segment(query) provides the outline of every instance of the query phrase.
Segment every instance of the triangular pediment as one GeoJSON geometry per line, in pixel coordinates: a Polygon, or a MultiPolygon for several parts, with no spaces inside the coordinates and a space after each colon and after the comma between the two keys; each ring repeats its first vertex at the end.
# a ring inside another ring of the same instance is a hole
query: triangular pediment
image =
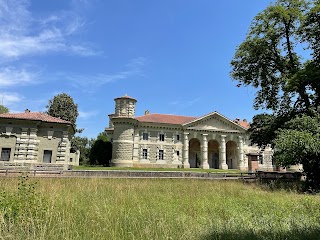
{"type": "Polygon", "coordinates": [[[246,132],[246,129],[239,125],[233,121],[216,112],[213,112],[197,119],[191,122],[184,124],[184,128],[192,130],[200,130],[217,131],[228,132],[233,131],[242,132],[246,132]]]}

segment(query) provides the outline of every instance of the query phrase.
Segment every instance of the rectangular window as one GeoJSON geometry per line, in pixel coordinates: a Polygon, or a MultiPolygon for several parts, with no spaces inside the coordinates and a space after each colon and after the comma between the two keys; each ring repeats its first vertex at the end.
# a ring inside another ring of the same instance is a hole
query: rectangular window
{"type": "Polygon", "coordinates": [[[73,162],[73,158],[70,158],[70,162],[73,162]]]}
{"type": "Polygon", "coordinates": [[[1,161],[9,161],[10,159],[11,148],[2,148],[1,153],[1,161]]]}
{"type": "Polygon", "coordinates": [[[259,163],[262,164],[263,164],[263,155],[259,155],[258,158],[259,163]]]}
{"type": "Polygon", "coordinates": [[[177,141],[180,141],[180,135],[177,135],[176,137],[177,141]]]}
{"type": "Polygon", "coordinates": [[[52,151],[50,150],[44,150],[43,158],[43,162],[46,163],[51,163],[52,153],[52,151]]]}
{"type": "Polygon", "coordinates": [[[148,140],[148,133],[144,132],[143,135],[143,140],[148,140]]]}
{"type": "Polygon", "coordinates": [[[165,136],[163,135],[165,134],[159,134],[159,141],[164,141],[165,136]]]}
{"type": "Polygon", "coordinates": [[[142,155],[143,159],[147,159],[148,155],[148,153],[147,149],[143,149],[143,157],[142,155]]]}
{"type": "Polygon", "coordinates": [[[181,155],[180,154],[178,150],[177,152],[177,156],[181,155]]]}
{"type": "Polygon", "coordinates": [[[159,160],[163,160],[164,158],[164,150],[159,150],[159,160]]]}

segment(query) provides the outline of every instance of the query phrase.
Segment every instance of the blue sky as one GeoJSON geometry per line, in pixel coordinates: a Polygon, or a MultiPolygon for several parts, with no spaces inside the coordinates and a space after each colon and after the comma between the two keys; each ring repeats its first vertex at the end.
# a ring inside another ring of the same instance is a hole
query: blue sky
{"type": "Polygon", "coordinates": [[[22,112],[27,108],[33,111],[44,111],[49,99],[59,93],[65,92],[71,95],[79,107],[78,127],[86,129],[81,135],[95,138],[108,124],[108,114],[114,113],[114,98],[127,94],[137,99],[136,115],[142,115],[146,109],[153,113],[163,113],[194,116],[201,116],[213,111],[217,111],[231,119],[239,118],[251,120],[258,111],[253,110],[254,88],[236,88],[237,83],[230,79],[230,63],[236,48],[243,40],[253,17],[272,2],[265,0],[248,0],[244,1],[234,0],[217,1],[209,0],[163,0],[159,1],[141,0],[57,0],[53,1],[33,0],[0,0],[0,100],[13,112],[22,112]]]}

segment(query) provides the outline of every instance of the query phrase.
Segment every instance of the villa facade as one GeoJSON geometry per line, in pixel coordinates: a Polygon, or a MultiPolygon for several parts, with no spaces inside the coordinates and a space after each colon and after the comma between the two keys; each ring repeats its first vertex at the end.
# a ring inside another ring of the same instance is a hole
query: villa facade
{"type": "Polygon", "coordinates": [[[273,152],[272,148],[260,149],[256,146],[251,146],[248,133],[249,123],[245,120],[231,120],[217,112],[213,112],[201,117],[195,117],[171,115],[167,114],[152,114],[146,111],[144,116],[135,117],[135,109],[137,100],[128,96],[124,96],[115,99],[115,113],[109,114],[109,127],[105,130],[111,140],[113,145],[112,162],[113,166],[132,167],[201,168],[206,169],[212,168],[221,169],[258,170],[273,170],[275,166],[274,167],[272,159],[273,152]]]}
{"type": "Polygon", "coordinates": [[[10,113],[0,114],[0,165],[18,166],[22,164],[58,164],[66,166],[69,165],[79,165],[79,152],[70,152],[71,148],[70,140],[74,133],[74,129],[71,123],[58,118],[53,117],[43,113],[26,111],[23,113],[10,113]]]}

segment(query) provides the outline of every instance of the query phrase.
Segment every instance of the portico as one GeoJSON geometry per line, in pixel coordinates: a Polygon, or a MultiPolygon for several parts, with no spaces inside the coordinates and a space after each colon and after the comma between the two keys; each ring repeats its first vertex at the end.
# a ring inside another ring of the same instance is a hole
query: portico
{"type": "Polygon", "coordinates": [[[198,168],[207,169],[211,168],[222,169],[241,169],[246,167],[243,157],[243,136],[232,134],[227,135],[220,133],[184,132],[183,168],[198,168]]]}

